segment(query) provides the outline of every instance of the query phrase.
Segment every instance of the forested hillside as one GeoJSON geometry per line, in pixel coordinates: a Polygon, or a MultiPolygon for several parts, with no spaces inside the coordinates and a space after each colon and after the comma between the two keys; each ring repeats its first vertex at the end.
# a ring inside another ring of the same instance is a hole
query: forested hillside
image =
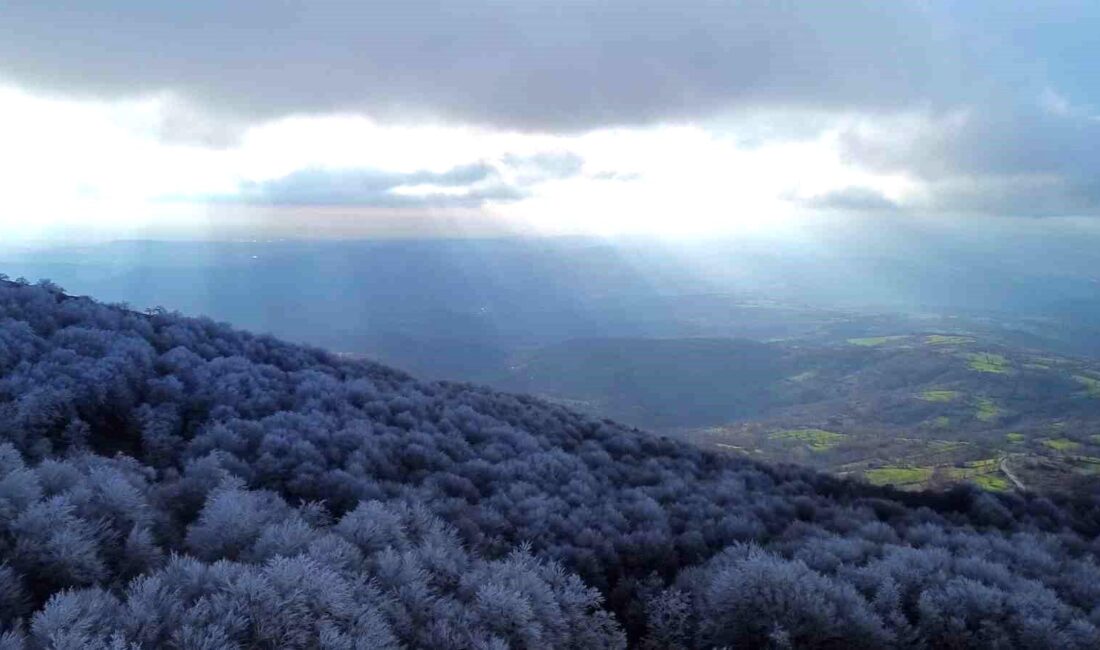
{"type": "Polygon", "coordinates": [[[949,647],[1090,648],[1100,646],[1100,498],[989,494],[967,486],[940,493],[904,493],[795,468],[721,456],[535,399],[462,384],[419,382],[401,372],[162,311],[140,313],[67,296],[56,286],[0,282],[0,648],[701,648],[724,647],[827,648],[949,647]]]}

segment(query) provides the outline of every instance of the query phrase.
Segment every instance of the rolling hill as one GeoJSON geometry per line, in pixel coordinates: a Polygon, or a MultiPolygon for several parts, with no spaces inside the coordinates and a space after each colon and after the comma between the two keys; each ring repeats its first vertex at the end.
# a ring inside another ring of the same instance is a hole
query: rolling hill
{"type": "Polygon", "coordinates": [[[1075,498],[991,493],[969,488],[912,494],[798,468],[717,454],[537,399],[454,382],[421,382],[399,371],[160,310],[143,313],[67,295],[55,286],[0,282],[0,648],[708,648],[725,646],[831,648],[949,647],[1093,648],[1100,642],[1100,567],[1097,563],[1100,500],[1081,492],[1075,498]]]}

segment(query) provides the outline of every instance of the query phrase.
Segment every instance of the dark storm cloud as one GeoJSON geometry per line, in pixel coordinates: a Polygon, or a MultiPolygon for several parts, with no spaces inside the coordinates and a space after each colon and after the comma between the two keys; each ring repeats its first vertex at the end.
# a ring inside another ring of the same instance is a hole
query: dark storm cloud
{"type": "Polygon", "coordinates": [[[598,2],[456,0],[374,3],[345,0],[152,3],[142,0],[104,0],[93,3],[14,0],[5,4],[0,37],[0,74],[26,86],[111,97],[172,89],[188,100],[230,114],[263,117],[293,113],[359,110],[394,119],[435,118],[526,129],[577,130],[596,126],[705,115],[735,105],[785,104],[843,108],[890,108],[962,88],[942,21],[921,3],[844,2],[828,3],[609,0],[598,2]]]}

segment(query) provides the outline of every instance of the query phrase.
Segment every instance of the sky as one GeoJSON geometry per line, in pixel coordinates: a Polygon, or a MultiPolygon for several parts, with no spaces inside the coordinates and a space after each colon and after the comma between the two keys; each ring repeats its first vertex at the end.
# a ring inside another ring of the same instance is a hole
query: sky
{"type": "Polygon", "coordinates": [[[208,239],[566,234],[690,237],[780,230],[802,220],[905,219],[944,223],[989,223],[991,219],[1071,221],[1100,216],[1100,76],[1095,74],[1100,3],[1081,1],[898,1],[885,2],[482,0],[355,2],[348,0],[195,0],[190,2],[6,0],[0,7],[0,217],[6,242],[152,238],[208,239]]]}

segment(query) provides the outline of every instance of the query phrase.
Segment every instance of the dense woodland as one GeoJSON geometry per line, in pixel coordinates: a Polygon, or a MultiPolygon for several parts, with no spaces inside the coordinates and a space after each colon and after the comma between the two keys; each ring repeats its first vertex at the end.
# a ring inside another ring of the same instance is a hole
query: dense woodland
{"type": "Polygon", "coordinates": [[[158,310],[146,314],[68,296],[50,283],[1,282],[0,287],[0,648],[707,648],[720,647],[829,648],[1094,648],[1100,646],[1100,496],[993,495],[967,486],[940,493],[906,494],[796,468],[725,457],[531,398],[463,384],[419,382],[401,372],[158,310]]]}

